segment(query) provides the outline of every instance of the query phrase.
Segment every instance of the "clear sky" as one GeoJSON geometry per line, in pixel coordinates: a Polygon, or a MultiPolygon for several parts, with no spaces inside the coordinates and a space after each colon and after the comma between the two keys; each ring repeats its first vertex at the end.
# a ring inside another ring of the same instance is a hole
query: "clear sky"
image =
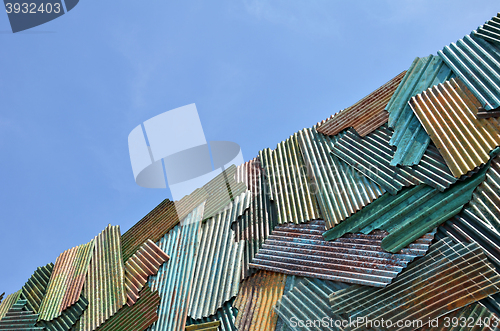
{"type": "Polygon", "coordinates": [[[72,11],[53,21],[25,32],[12,35],[6,14],[0,15],[0,292],[10,293],[19,289],[38,266],[53,262],[62,251],[89,241],[110,223],[121,226],[122,234],[171,193],[167,190],[144,189],[135,184],[128,154],[127,136],[134,127],[157,114],[195,102],[208,140],[226,140],[240,143],[245,160],[253,158],[261,148],[272,147],[300,129],[308,127],[355,102],[407,68],[416,56],[426,56],[461,38],[495,15],[500,9],[499,0],[394,0],[338,1],[332,0],[158,1],[102,1],[82,0],[72,11]]]}

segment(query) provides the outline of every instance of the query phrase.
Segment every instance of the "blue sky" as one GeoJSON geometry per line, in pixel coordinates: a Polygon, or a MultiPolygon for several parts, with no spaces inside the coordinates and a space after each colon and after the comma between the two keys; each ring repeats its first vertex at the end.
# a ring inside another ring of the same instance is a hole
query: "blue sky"
{"type": "Polygon", "coordinates": [[[499,12],[498,1],[433,1],[429,0],[357,1],[311,0],[181,1],[100,1],[82,0],[72,11],[53,21],[25,32],[11,34],[6,13],[0,17],[0,292],[10,293],[19,289],[38,266],[53,262],[62,251],[87,242],[109,224],[120,225],[122,234],[171,193],[166,190],[145,189],[135,185],[128,153],[127,136],[134,127],[157,114],[195,102],[208,140],[226,140],[240,143],[245,160],[253,158],[260,149],[274,146],[294,132],[307,127],[352,104],[410,66],[415,57],[435,54],[444,46],[459,39],[499,12]]]}

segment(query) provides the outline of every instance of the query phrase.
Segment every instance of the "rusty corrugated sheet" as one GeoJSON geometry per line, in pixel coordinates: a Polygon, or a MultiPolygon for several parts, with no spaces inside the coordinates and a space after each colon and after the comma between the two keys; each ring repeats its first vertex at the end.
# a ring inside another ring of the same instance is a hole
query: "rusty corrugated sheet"
{"type": "Polygon", "coordinates": [[[56,260],[45,295],[37,312],[40,320],[50,321],[60,316],[63,311],[77,302],[80,297],[94,248],[94,240],[91,240],[89,243],[72,248],[62,253],[56,260]]]}
{"type": "Polygon", "coordinates": [[[455,177],[459,177],[485,164],[490,158],[489,153],[496,147],[500,145],[500,119],[495,118],[483,119],[477,119],[475,115],[480,104],[460,79],[456,78],[433,87],[414,97],[410,101],[410,105],[441,154],[455,177]]]}
{"type": "Polygon", "coordinates": [[[332,150],[333,154],[340,158],[378,184],[393,195],[404,187],[416,185],[423,183],[443,191],[457,180],[452,174],[441,156],[437,150],[431,146],[427,149],[418,165],[412,167],[404,166],[391,166],[390,164],[395,152],[390,146],[389,142],[393,133],[386,125],[384,125],[363,138],[350,129],[340,138],[336,142],[332,150]]]}
{"type": "Polygon", "coordinates": [[[346,163],[331,153],[331,149],[341,135],[331,136],[326,136],[317,132],[315,127],[297,132],[300,148],[308,170],[309,175],[315,184],[313,191],[316,195],[320,207],[321,213],[326,221],[326,229],[331,228],[373,201],[386,191],[380,186],[351,167],[346,163]]]}
{"type": "MultiPolygon", "coordinates": [[[[446,238],[433,245],[426,256],[412,263],[393,283],[382,289],[355,285],[330,295],[330,301],[334,315],[355,319],[359,317],[363,317],[369,320],[390,321],[394,323],[392,330],[415,330],[417,321],[424,323],[484,298],[500,291],[500,276],[488,262],[486,257],[479,246],[475,243],[467,244],[453,244],[451,240],[446,238]],[[396,327],[396,321],[416,321],[413,327],[396,327]]],[[[357,325],[343,330],[365,330],[367,325],[357,325]]]]}
{"type": "Polygon", "coordinates": [[[325,241],[322,235],[324,228],[324,221],[320,220],[298,225],[292,224],[280,225],[276,227],[250,265],[254,268],[294,275],[355,284],[383,287],[388,284],[414,259],[425,254],[433,239],[434,232],[425,235],[395,254],[385,252],[381,247],[381,242],[388,234],[382,231],[375,231],[370,234],[347,234],[334,241],[325,241]]]}
{"type": "Polygon", "coordinates": [[[221,331],[237,331],[235,324],[236,317],[238,313],[237,309],[233,307],[234,298],[225,303],[221,308],[217,310],[216,314],[201,319],[195,320],[189,317],[186,323],[188,326],[197,324],[201,324],[216,321],[220,321],[221,323],[219,327],[221,331]]]}
{"type": "Polygon", "coordinates": [[[124,266],[122,256],[120,227],[108,225],[101,233],[94,238],[95,246],[83,289],[83,294],[89,303],[80,320],[80,331],[93,331],[119,310],[127,302],[126,296],[124,278],[124,266]]]}
{"type": "Polygon", "coordinates": [[[277,218],[278,223],[282,224],[291,222],[296,223],[306,222],[310,220],[317,219],[321,217],[315,195],[311,191],[311,186],[305,171],[305,164],[299,149],[297,137],[297,132],[285,141],[279,143],[276,150],[266,149],[259,152],[259,157],[266,174],[266,178],[270,189],[270,199],[276,204],[277,218]]]}
{"type": "Polygon", "coordinates": [[[277,314],[273,311],[273,307],[278,301],[282,297],[285,285],[286,275],[262,270],[257,272],[242,282],[239,293],[234,303],[234,307],[238,310],[238,315],[235,324],[239,331],[274,331],[277,321],[277,314]]]}
{"type": "Polygon", "coordinates": [[[325,121],[319,122],[317,131],[326,135],[335,135],[348,128],[353,128],[359,135],[364,136],[368,134],[383,124],[387,122],[389,115],[385,108],[407,71],[404,71],[376,90],[353,105],[333,115],[325,121]]]}
{"type": "Polygon", "coordinates": [[[163,263],[168,261],[169,256],[164,252],[152,241],[149,238],[136,252],[133,256],[128,259],[125,264],[125,284],[127,296],[127,305],[132,306],[139,298],[139,293],[147,282],[149,276],[157,274],[159,268],[163,263]]]}
{"type": "Polygon", "coordinates": [[[213,322],[208,322],[199,324],[195,324],[188,326],[187,325],[185,331],[196,331],[194,330],[203,331],[215,331],[219,330],[220,322],[221,321],[211,321],[213,322]]]}
{"type": "Polygon", "coordinates": [[[22,292],[22,290],[18,291],[8,295],[0,304],[0,322],[3,318],[12,307],[20,298],[20,296],[22,292]]]}
{"type": "Polygon", "coordinates": [[[73,331],[77,330],[75,327],[81,316],[88,305],[88,302],[82,294],[78,301],[74,304],[63,311],[60,316],[50,321],[39,320],[36,325],[43,327],[48,331],[73,331]]]}
{"type": "Polygon", "coordinates": [[[389,114],[388,126],[394,129],[394,133],[391,138],[390,145],[397,148],[391,163],[392,166],[401,165],[413,166],[419,163],[430,142],[429,137],[410,107],[408,103],[411,97],[422,92],[430,87],[451,79],[454,75],[451,71],[438,56],[429,55],[428,57],[415,59],[406,74],[398,88],[392,97],[386,108],[389,114]]]}
{"type": "Polygon", "coordinates": [[[478,28],[475,34],[476,36],[480,37],[489,42],[497,45],[500,46],[500,13],[498,13],[497,16],[488,21],[483,25],[478,28]]]}
{"type": "Polygon", "coordinates": [[[158,291],[161,301],[158,311],[159,319],[147,330],[156,331],[164,330],[175,331],[179,331],[184,330],[190,301],[193,279],[196,267],[195,261],[200,239],[200,228],[203,215],[204,202],[183,219],[181,223],[176,226],[163,237],[159,241],[158,245],[164,252],[170,256],[169,262],[160,267],[156,276],[149,277],[149,285],[153,291],[158,291]]]}
{"type": "Polygon", "coordinates": [[[11,331],[41,331],[45,329],[42,327],[35,327],[35,324],[38,318],[38,314],[34,314],[31,310],[25,310],[26,300],[20,299],[12,306],[4,317],[0,321],[0,330],[11,331]]]}

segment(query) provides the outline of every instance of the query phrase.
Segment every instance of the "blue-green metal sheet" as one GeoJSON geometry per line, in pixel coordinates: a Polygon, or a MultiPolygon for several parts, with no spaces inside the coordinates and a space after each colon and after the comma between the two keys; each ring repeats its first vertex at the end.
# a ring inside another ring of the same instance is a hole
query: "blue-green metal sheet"
{"type": "Polygon", "coordinates": [[[488,21],[483,25],[478,28],[476,32],[476,36],[480,37],[489,42],[500,46],[500,13],[498,13],[497,16],[488,21]]]}

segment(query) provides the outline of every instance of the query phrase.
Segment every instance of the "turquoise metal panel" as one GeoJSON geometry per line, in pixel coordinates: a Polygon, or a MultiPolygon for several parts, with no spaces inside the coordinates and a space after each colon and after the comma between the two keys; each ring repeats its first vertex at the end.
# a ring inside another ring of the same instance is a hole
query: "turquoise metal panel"
{"type": "Polygon", "coordinates": [[[497,16],[488,21],[483,25],[478,28],[476,32],[476,36],[480,37],[487,41],[500,46],[500,13],[498,13],[497,16]]]}
{"type": "Polygon", "coordinates": [[[26,304],[26,300],[20,299],[12,306],[4,317],[0,321],[0,330],[11,331],[41,331],[45,329],[42,327],[36,327],[35,324],[38,318],[38,314],[35,314],[31,311],[25,309],[26,304]]]}
{"type": "Polygon", "coordinates": [[[232,300],[228,301],[213,315],[196,320],[189,317],[186,324],[187,326],[192,325],[196,325],[214,321],[220,321],[219,330],[222,331],[236,331],[238,330],[234,324],[238,313],[237,309],[233,307],[234,299],[230,299],[232,300]]]}

